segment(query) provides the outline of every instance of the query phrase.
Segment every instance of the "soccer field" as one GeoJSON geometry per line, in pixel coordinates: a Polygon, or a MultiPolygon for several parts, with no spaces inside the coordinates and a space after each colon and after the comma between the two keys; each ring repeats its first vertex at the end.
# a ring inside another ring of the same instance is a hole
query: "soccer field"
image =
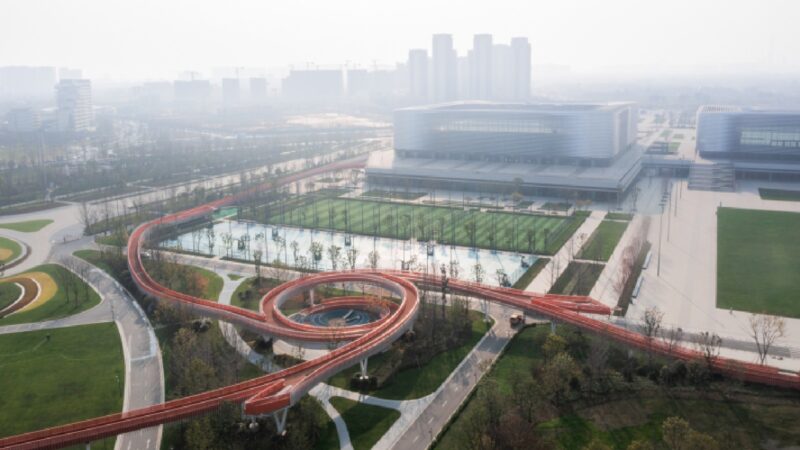
{"type": "Polygon", "coordinates": [[[717,307],[722,308],[800,318],[800,279],[797,275],[800,268],[800,213],[720,208],[717,213],[718,227],[717,271],[717,307]]]}
{"type": "Polygon", "coordinates": [[[397,203],[358,199],[324,198],[295,203],[282,211],[278,210],[268,217],[268,223],[310,228],[334,230],[369,236],[377,236],[406,240],[412,238],[422,241],[434,240],[443,244],[528,253],[553,254],[570,237],[586,217],[582,214],[566,217],[504,212],[484,212],[453,207],[397,203]]]}

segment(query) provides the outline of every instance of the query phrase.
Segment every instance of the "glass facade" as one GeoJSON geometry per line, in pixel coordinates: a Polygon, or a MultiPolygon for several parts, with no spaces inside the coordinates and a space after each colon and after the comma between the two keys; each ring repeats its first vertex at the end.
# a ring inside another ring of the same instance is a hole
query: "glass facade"
{"type": "Polygon", "coordinates": [[[473,103],[466,103],[435,105],[402,109],[395,111],[395,149],[400,157],[411,157],[519,162],[554,161],[583,161],[606,165],[634,145],[636,137],[635,104],[629,103],[574,105],[556,105],[473,103]]]}
{"type": "Polygon", "coordinates": [[[698,111],[697,148],[701,156],[713,158],[764,160],[800,160],[800,111],[767,111],[745,110],[736,108],[703,107],[698,111]]]}

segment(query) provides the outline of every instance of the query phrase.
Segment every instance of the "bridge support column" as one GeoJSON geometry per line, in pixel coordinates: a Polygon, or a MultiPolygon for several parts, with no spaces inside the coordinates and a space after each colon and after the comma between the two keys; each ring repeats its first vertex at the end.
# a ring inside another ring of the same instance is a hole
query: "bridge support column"
{"type": "Polygon", "coordinates": [[[550,324],[551,329],[551,333],[554,334],[556,333],[557,325],[555,321],[551,321],[550,324]]]}
{"type": "Polygon", "coordinates": [[[314,289],[312,288],[309,292],[309,299],[310,305],[308,306],[314,306],[315,304],[315,298],[314,289]]]}
{"type": "Polygon", "coordinates": [[[288,411],[288,407],[287,407],[273,413],[273,418],[275,422],[277,431],[278,434],[282,434],[285,432],[287,415],[288,411]]]}
{"type": "Polygon", "coordinates": [[[85,448],[87,450],[91,450],[91,443],[86,443],[85,448]]]}
{"type": "Polygon", "coordinates": [[[360,360],[359,365],[360,363],[360,369],[361,377],[364,378],[367,376],[368,362],[368,358],[363,358],[365,359],[360,360]]]}

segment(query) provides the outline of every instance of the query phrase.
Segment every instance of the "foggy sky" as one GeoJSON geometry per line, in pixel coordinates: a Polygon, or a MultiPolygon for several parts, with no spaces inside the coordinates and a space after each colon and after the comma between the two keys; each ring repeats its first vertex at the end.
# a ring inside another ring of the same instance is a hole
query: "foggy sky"
{"type": "Polygon", "coordinates": [[[83,68],[88,77],[112,77],[117,79],[174,78],[179,70],[195,69],[203,71],[219,66],[274,67],[287,65],[304,66],[307,61],[328,65],[348,63],[362,67],[406,61],[408,48],[430,48],[431,33],[453,33],[459,55],[465,55],[474,33],[493,33],[497,42],[507,42],[511,36],[526,36],[531,40],[534,64],[557,64],[588,72],[633,66],[653,70],[665,67],[682,69],[740,65],[780,72],[800,69],[800,0],[674,0],[659,2],[644,0],[505,0],[463,1],[419,0],[379,1],[339,0],[317,1],[227,0],[223,1],[177,0],[3,0],[0,4],[0,65],[50,65],[83,68]]]}

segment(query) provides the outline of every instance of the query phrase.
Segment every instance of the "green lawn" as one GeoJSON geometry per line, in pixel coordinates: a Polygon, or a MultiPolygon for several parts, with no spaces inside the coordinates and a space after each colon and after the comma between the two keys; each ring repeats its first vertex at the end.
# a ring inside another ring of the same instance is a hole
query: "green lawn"
{"type": "Polygon", "coordinates": [[[72,254],[94,265],[113,277],[114,275],[112,268],[105,262],[101,258],[102,253],[97,250],[78,250],[72,254]]]}
{"type": "Polygon", "coordinates": [[[769,189],[765,188],[759,188],[759,194],[762,199],[768,200],[791,201],[800,201],[800,191],[796,190],[769,189]]]}
{"type": "Polygon", "coordinates": [[[330,402],[339,412],[346,423],[354,450],[370,450],[400,416],[399,412],[395,410],[366,404],[339,397],[331,397],[330,402]]]}
{"type": "Polygon", "coordinates": [[[604,267],[602,264],[585,263],[572,261],[564,270],[550,289],[549,293],[568,295],[588,295],[591,291],[593,287],[604,267]]]}
{"type": "Polygon", "coordinates": [[[800,279],[797,275],[800,267],[800,213],[719,208],[717,212],[718,235],[717,264],[717,307],[725,309],[730,309],[800,318],[800,303],[796,302],[800,294],[800,279]]]}
{"type": "Polygon", "coordinates": [[[607,220],[603,220],[596,230],[592,234],[589,239],[583,246],[576,258],[603,261],[608,261],[623,234],[628,226],[627,222],[607,220]]]}
{"type": "Polygon", "coordinates": [[[125,375],[122,349],[117,327],[112,323],[89,325],[0,335],[0,365],[2,372],[0,381],[0,436],[7,436],[90,418],[120,411],[122,406],[125,375]]]}
{"type": "Polygon", "coordinates": [[[0,284],[0,310],[4,309],[18,299],[22,292],[22,290],[17,284],[10,282],[4,282],[0,284]]]}
{"type": "MultiPolygon", "coordinates": [[[[458,348],[439,354],[426,364],[420,367],[401,370],[391,376],[381,388],[367,393],[381,398],[403,400],[419,398],[434,392],[474,347],[492,325],[484,322],[482,314],[475,311],[470,311],[472,322],[472,335],[470,339],[458,348]]],[[[329,384],[345,389],[349,389],[349,381],[359,369],[357,365],[351,368],[341,372],[330,379],[329,384]]],[[[386,352],[370,358],[368,366],[370,371],[376,371],[391,359],[392,352],[397,351],[393,348],[386,352]]]]}
{"type": "Polygon", "coordinates": [[[99,295],[90,287],[84,290],[85,283],[71,272],[59,265],[53,264],[46,264],[31,269],[27,272],[46,272],[57,284],[61,283],[61,275],[75,281],[75,286],[79,286],[78,291],[78,301],[76,306],[75,298],[70,294],[69,302],[64,291],[60,286],[53,298],[36,308],[23,312],[19,312],[7,317],[0,319],[0,326],[51,320],[79,313],[97,305],[100,301],[99,295]]]}
{"type": "Polygon", "coordinates": [[[412,200],[416,200],[428,194],[427,193],[398,191],[391,191],[375,189],[374,190],[370,190],[363,193],[362,197],[384,198],[391,199],[412,200]]]}
{"type": "Polygon", "coordinates": [[[549,258],[539,258],[532,264],[514,284],[512,287],[518,289],[524,290],[533,280],[549,262],[549,258]]]}
{"type": "Polygon", "coordinates": [[[294,199],[284,211],[277,210],[269,218],[269,223],[320,229],[330,229],[364,235],[375,235],[406,240],[413,237],[421,241],[434,239],[440,243],[471,247],[473,243],[473,227],[475,247],[500,250],[552,254],[558,250],[585,218],[584,213],[567,217],[505,212],[483,212],[473,209],[465,211],[463,207],[453,207],[394,203],[374,200],[313,197],[294,199]],[[530,245],[528,239],[529,231],[531,236],[530,245]]]}
{"type": "Polygon", "coordinates": [[[633,214],[629,213],[614,212],[610,212],[606,214],[605,219],[610,220],[618,220],[629,221],[633,219],[633,214]]]}
{"type": "MultiPolygon", "coordinates": [[[[194,283],[200,283],[202,290],[200,296],[204,299],[215,301],[219,300],[219,295],[223,287],[224,281],[219,275],[209,270],[195,266],[172,263],[167,263],[174,270],[178,269],[184,272],[180,276],[164,275],[162,279],[158,279],[158,273],[149,268],[149,273],[161,283],[173,290],[191,295],[190,286],[191,281],[186,279],[186,273],[191,274],[194,278],[194,283]]],[[[146,261],[145,265],[150,265],[146,261]]]]}
{"type": "Polygon", "coordinates": [[[0,228],[8,229],[21,232],[36,232],[40,230],[53,222],[53,220],[45,219],[41,219],[39,220],[33,220],[21,222],[5,223],[0,224],[0,228]]]}
{"type": "Polygon", "coordinates": [[[0,237],[0,249],[6,249],[11,251],[11,255],[5,258],[0,258],[0,263],[4,263],[12,261],[20,255],[22,251],[22,247],[15,241],[4,237],[0,237]]]}

